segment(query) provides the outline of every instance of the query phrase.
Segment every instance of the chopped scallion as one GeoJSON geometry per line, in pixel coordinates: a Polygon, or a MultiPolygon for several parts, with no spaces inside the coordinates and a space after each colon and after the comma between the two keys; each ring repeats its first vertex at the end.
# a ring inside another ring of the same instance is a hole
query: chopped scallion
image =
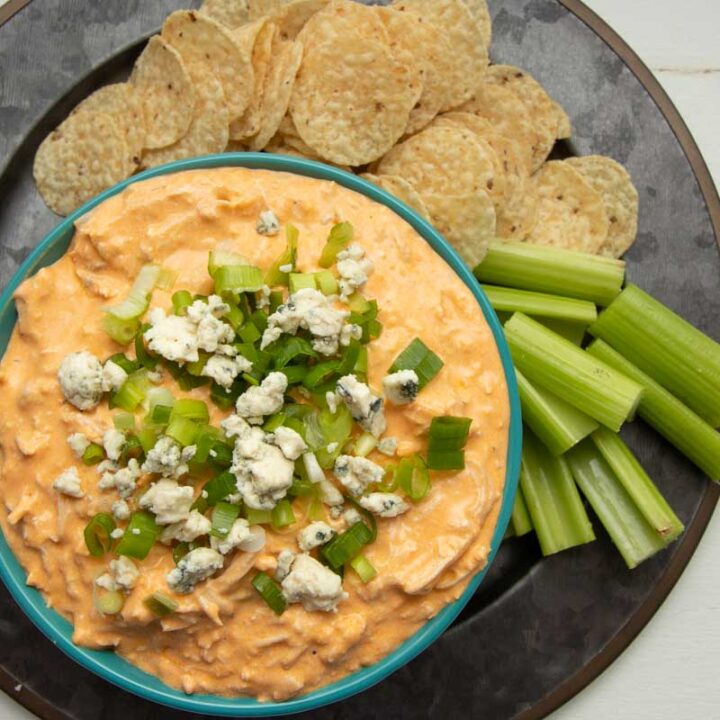
{"type": "Polygon", "coordinates": [[[215,286],[215,292],[220,295],[224,293],[257,292],[263,287],[264,283],[263,277],[260,269],[254,266],[246,265],[226,265],[228,266],[219,266],[214,276],[215,286]]]}
{"type": "Polygon", "coordinates": [[[299,234],[299,230],[293,225],[287,222],[286,227],[286,240],[287,244],[286,248],[279,258],[274,262],[266,273],[265,278],[265,284],[271,287],[288,284],[288,273],[280,269],[288,266],[294,271],[297,258],[297,249],[299,234]]]}
{"type": "Polygon", "coordinates": [[[264,572],[259,572],[254,577],[251,584],[274,613],[279,616],[283,614],[287,606],[287,601],[277,583],[273,580],[264,572]]]}
{"type": "Polygon", "coordinates": [[[103,447],[96,443],[90,443],[83,453],[82,458],[83,463],[88,466],[97,464],[103,460],[105,456],[105,452],[103,447]]]}
{"type": "Polygon", "coordinates": [[[354,235],[354,230],[352,224],[348,222],[340,222],[333,226],[320,256],[319,265],[324,268],[330,268],[336,261],[338,253],[344,249],[352,242],[354,235]]]}
{"type": "Polygon", "coordinates": [[[418,502],[425,498],[430,488],[430,480],[428,470],[425,463],[419,455],[416,454],[410,457],[406,457],[401,459],[396,469],[394,478],[398,485],[412,502],[418,502]]]}
{"type": "Polygon", "coordinates": [[[173,612],[177,609],[178,605],[173,599],[164,594],[159,592],[155,592],[145,598],[143,601],[144,606],[155,616],[161,618],[173,612]]]}
{"type": "Polygon", "coordinates": [[[160,529],[155,522],[154,518],[150,513],[143,511],[138,511],[133,513],[122,537],[116,548],[117,554],[131,557],[142,560],[146,558],[160,533],[160,529]]]}
{"type": "Polygon", "coordinates": [[[212,524],[211,535],[218,538],[223,539],[227,537],[235,521],[238,517],[240,512],[240,506],[222,501],[218,501],[212,512],[212,524]]]}
{"type": "Polygon", "coordinates": [[[376,577],[377,571],[370,561],[363,555],[358,555],[350,561],[350,565],[360,578],[363,583],[367,583],[376,577]]]}
{"type": "Polygon", "coordinates": [[[273,528],[277,530],[281,529],[293,524],[296,520],[293,510],[292,505],[289,500],[284,498],[278,502],[272,511],[272,518],[271,520],[273,528]]]}
{"type": "Polygon", "coordinates": [[[389,371],[390,373],[394,373],[400,370],[414,370],[418,376],[420,390],[440,371],[443,366],[443,361],[422,342],[419,338],[415,338],[398,356],[393,363],[389,371]]]}
{"type": "Polygon", "coordinates": [[[110,550],[112,543],[111,533],[115,529],[116,524],[111,514],[105,512],[101,512],[94,515],[84,529],[84,537],[86,546],[91,555],[95,557],[100,557],[110,550]]]}

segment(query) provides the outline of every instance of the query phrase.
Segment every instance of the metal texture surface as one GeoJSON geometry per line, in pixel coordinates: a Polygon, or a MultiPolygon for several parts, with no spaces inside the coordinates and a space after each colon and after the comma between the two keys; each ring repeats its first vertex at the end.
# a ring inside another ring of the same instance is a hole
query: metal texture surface
{"type": "MultiPolygon", "coordinates": [[[[317,720],[368,718],[540,718],[566,700],[601,672],[642,629],[674,584],[700,538],[715,505],[719,490],[638,420],[623,433],[688,528],[681,541],[669,551],[629,573],[597,523],[599,542],[542,560],[533,537],[505,543],[485,583],[453,627],[428,651],[378,686],[349,701],[306,715],[317,720]]],[[[702,159],[672,104],[644,66],[611,30],[577,0],[490,0],[494,23],[493,60],[528,68],[567,109],[574,126],[574,139],[556,149],[559,154],[607,153],[628,167],[641,194],[640,238],[628,255],[629,277],[715,338],[720,336],[720,270],[715,231],[720,220],[719,201],[702,159]]],[[[170,0],[105,0],[41,0],[26,7],[0,28],[0,163],[8,162],[0,178],[0,285],[4,285],[30,249],[57,221],[35,194],[31,176],[32,157],[40,140],[76,103],[96,87],[125,74],[138,50],[133,43],[158,27],[167,13],[186,4],[170,0]]],[[[4,591],[0,591],[0,685],[42,718],[165,719],[181,715],[129,696],[72,664],[27,621],[4,591]]]]}

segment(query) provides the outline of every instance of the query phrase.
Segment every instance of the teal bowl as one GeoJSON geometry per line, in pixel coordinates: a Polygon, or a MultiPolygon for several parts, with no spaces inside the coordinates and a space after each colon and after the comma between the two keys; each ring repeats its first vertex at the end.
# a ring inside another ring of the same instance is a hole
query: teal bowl
{"type": "Polygon", "coordinates": [[[137,668],[112,651],[89,650],[72,644],[72,624],[55,611],[47,607],[40,592],[26,585],[26,574],[0,532],[0,577],[25,614],[52,642],[80,665],[121,688],[143,698],[185,711],[226,717],[267,717],[306,711],[343,700],[372,686],[410,661],[440,636],[458,615],[480,585],[500,545],[510,518],[518,481],[522,437],[520,405],[512,362],[499,321],[476,279],[452,247],[431,225],[406,205],[383,190],[350,173],[315,162],[292,157],[262,153],[228,153],[179,161],[143,172],[107,190],[71,214],[43,239],[18,270],[0,296],[0,357],[4,353],[17,319],[13,293],[23,280],[56,261],[66,252],[73,235],[74,221],[91,209],[131,184],[146,179],[179,171],[233,166],[279,171],[335,182],[390,208],[412,226],[452,268],[474,295],[492,331],[502,362],[509,395],[510,417],[506,477],[498,523],[494,531],[488,563],[484,569],[475,575],[460,598],[448,605],[391,653],[375,664],[361,669],[334,683],[287,701],[262,703],[247,697],[232,698],[199,694],[189,695],[168,686],[156,677],[137,668]]]}

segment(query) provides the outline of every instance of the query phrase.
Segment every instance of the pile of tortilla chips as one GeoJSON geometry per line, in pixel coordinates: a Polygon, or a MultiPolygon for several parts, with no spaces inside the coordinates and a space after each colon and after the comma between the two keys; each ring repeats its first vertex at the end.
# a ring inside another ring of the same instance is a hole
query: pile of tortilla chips
{"type": "Polygon", "coordinates": [[[499,237],[614,256],[622,255],[636,239],[638,195],[626,170],[612,159],[599,156],[547,161],[556,141],[570,137],[570,122],[564,111],[529,74],[515,67],[489,63],[491,23],[485,0],[397,0],[390,6],[368,6],[348,0],[206,0],[199,11],[174,11],[138,58],[128,82],[103,87],[82,102],[40,146],[33,165],[36,184],[47,205],[60,214],[69,213],[91,197],[138,170],[184,158],[226,151],[269,151],[320,160],[356,172],[389,191],[431,220],[472,266],[483,259],[489,239],[499,237]]]}

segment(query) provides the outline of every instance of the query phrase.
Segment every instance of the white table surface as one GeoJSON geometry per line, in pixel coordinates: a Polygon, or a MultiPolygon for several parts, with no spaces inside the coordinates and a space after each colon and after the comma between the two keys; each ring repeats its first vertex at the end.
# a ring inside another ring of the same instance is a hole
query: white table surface
{"type": "MultiPolygon", "coordinates": [[[[639,637],[608,670],[575,698],[551,716],[552,720],[593,720],[609,716],[618,720],[710,720],[720,717],[720,685],[717,674],[720,650],[720,513],[716,513],[695,555],[669,597],[639,637]]],[[[585,0],[586,4],[606,20],[652,69],[675,103],[698,143],[716,183],[720,182],[720,43],[716,40],[720,21],[720,0],[593,0],[585,0]]],[[[0,720],[31,720],[34,716],[0,691],[0,720]]]]}

